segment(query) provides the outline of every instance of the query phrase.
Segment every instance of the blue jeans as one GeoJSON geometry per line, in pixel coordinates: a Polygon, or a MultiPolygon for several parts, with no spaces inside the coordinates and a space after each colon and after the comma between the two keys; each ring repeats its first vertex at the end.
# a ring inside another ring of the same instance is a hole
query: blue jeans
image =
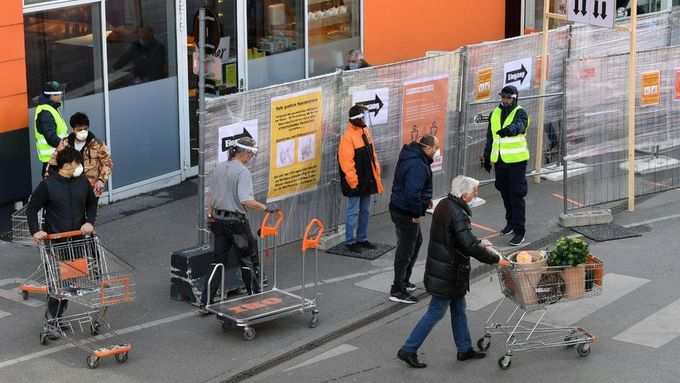
{"type": "Polygon", "coordinates": [[[454,341],[458,352],[465,352],[473,350],[469,332],[465,310],[465,298],[461,297],[452,299],[433,295],[427,311],[419,321],[402,347],[402,351],[413,353],[417,352],[433,328],[444,316],[448,306],[451,311],[451,322],[454,341]]]}
{"type": "Polygon", "coordinates": [[[368,241],[368,228],[369,208],[371,197],[370,196],[352,197],[348,198],[346,214],[346,244],[351,244],[357,242],[368,241]]]}

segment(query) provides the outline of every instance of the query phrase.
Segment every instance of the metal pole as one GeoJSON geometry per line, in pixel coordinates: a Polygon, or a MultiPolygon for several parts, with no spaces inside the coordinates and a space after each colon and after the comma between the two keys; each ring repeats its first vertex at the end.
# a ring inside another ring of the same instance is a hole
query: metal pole
{"type": "Polygon", "coordinates": [[[560,133],[561,134],[560,141],[560,158],[563,169],[563,213],[567,215],[568,207],[568,167],[566,158],[567,154],[567,109],[567,76],[568,62],[571,52],[572,25],[569,25],[568,32],[568,37],[569,41],[566,58],[564,59],[562,87],[564,93],[562,107],[562,117],[560,133]]]}
{"type": "Polygon", "coordinates": [[[635,125],[636,76],[637,58],[637,0],[632,0],[631,5],[631,16],[629,28],[630,32],[630,51],[628,67],[628,147],[628,177],[627,181],[628,201],[628,211],[635,211],[635,125]]]}
{"type": "Polygon", "coordinates": [[[198,134],[199,138],[198,159],[198,179],[199,183],[198,188],[198,246],[202,246],[207,243],[205,223],[206,223],[205,190],[205,143],[204,130],[206,109],[205,96],[205,42],[206,38],[205,33],[205,7],[199,10],[199,104],[199,119],[198,134]]]}
{"type": "MultiPolygon", "coordinates": [[[[550,20],[549,13],[550,0],[544,0],[542,47],[539,95],[543,95],[545,92],[547,78],[549,31],[549,24],[550,20]]],[[[541,97],[539,100],[538,110],[537,129],[535,164],[535,169],[536,175],[534,178],[534,183],[541,183],[541,172],[543,160],[543,142],[545,111],[545,98],[541,97]]]]}

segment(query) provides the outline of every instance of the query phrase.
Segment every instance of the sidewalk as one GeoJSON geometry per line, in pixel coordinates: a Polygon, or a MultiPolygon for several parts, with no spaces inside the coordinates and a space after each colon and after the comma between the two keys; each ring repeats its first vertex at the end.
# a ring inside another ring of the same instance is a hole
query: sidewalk
{"type": "MultiPolygon", "coordinates": [[[[403,308],[388,301],[385,291],[391,282],[393,256],[392,252],[372,262],[321,253],[320,263],[322,283],[320,294],[321,322],[317,329],[307,329],[308,317],[292,317],[256,326],[257,338],[251,342],[243,342],[240,331],[222,332],[219,322],[212,317],[200,317],[190,305],[169,299],[169,255],[172,251],[192,246],[196,241],[196,196],[191,194],[191,182],[176,189],[158,192],[102,207],[97,228],[104,244],[136,268],[137,298],[134,304],[111,308],[111,324],[124,332],[124,340],[133,342],[135,348],[125,366],[107,360],[96,372],[85,369],[83,351],[63,346],[64,341],[52,342],[46,347],[37,344],[43,310],[41,296],[25,302],[12,298],[19,280],[40,265],[37,249],[0,243],[0,280],[5,281],[0,290],[0,314],[0,382],[42,381],[47,374],[56,382],[89,382],[95,377],[102,382],[188,382],[219,381],[277,358],[288,358],[295,349],[309,349],[343,333],[364,318],[389,314],[403,308]]],[[[539,185],[530,184],[528,240],[537,240],[558,233],[557,219],[562,202],[550,194],[561,189],[561,185],[545,182],[539,185]]],[[[493,237],[504,224],[500,198],[491,185],[481,189],[487,204],[473,210],[476,234],[501,244],[508,239],[493,237]]],[[[298,291],[301,278],[298,268],[299,244],[293,243],[280,248],[280,287],[298,291]]],[[[371,217],[370,230],[371,241],[395,243],[394,229],[387,215],[371,217]]],[[[425,241],[419,259],[424,262],[429,234],[429,217],[424,226],[425,241]]],[[[420,281],[423,272],[419,269],[413,273],[420,281]]]]}

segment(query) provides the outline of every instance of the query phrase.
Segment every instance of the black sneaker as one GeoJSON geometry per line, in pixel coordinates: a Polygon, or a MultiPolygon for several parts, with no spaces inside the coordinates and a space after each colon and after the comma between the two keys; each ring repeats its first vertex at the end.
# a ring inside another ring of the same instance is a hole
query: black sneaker
{"type": "Polygon", "coordinates": [[[509,245],[515,247],[520,246],[523,244],[525,239],[524,235],[520,234],[515,234],[511,240],[510,239],[509,245]]]}
{"type": "Polygon", "coordinates": [[[486,353],[473,350],[469,350],[471,351],[463,352],[458,352],[457,355],[457,360],[460,361],[464,361],[472,359],[482,359],[486,357],[486,353]]]}
{"type": "Polygon", "coordinates": [[[405,284],[405,288],[407,292],[411,292],[416,291],[417,288],[415,284],[408,282],[405,284]]]}
{"type": "Polygon", "coordinates": [[[424,368],[428,365],[419,361],[416,353],[414,353],[406,352],[400,349],[397,354],[397,357],[408,365],[413,368],[424,368]]]}
{"type": "Polygon", "coordinates": [[[373,250],[377,249],[377,246],[373,244],[368,241],[360,241],[362,242],[357,242],[358,245],[366,249],[373,250]]]}
{"type": "Polygon", "coordinates": [[[405,292],[394,292],[390,294],[389,300],[393,302],[408,304],[414,304],[418,302],[418,299],[407,292],[403,291],[405,292]]]}
{"type": "Polygon", "coordinates": [[[513,229],[510,225],[506,225],[500,232],[501,235],[504,236],[508,235],[513,233],[513,229]]]}

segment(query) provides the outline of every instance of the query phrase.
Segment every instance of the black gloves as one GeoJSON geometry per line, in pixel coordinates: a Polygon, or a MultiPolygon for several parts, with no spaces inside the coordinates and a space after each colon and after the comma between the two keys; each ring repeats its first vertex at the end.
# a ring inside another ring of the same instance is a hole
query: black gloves
{"type": "Polygon", "coordinates": [[[266,205],[265,212],[270,213],[274,213],[280,210],[280,208],[278,205],[271,203],[270,203],[266,205]]]}
{"type": "Polygon", "coordinates": [[[511,136],[512,133],[508,126],[507,128],[500,129],[497,133],[498,136],[502,137],[506,137],[511,136]]]}

